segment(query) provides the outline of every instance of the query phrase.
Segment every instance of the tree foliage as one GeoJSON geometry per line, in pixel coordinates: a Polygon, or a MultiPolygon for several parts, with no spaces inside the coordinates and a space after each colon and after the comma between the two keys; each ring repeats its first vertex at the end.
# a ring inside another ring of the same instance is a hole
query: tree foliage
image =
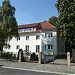
{"type": "Polygon", "coordinates": [[[59,24],[58,22],[61,33],[61,37],[62,36],[65,38],[66,42],[66,47],[67,49],[71,49],[75,47],[75,0],[57,0],[56,6],[59,14],[58,19],[59,24]]]}
{"type": "Polygon", "coordinates": [[[17,37],[18,36],[17,23],[15,16],[15,9],[16,11],[15,7],[14,7],[11,5],[9,0],[5,0],[2,2],[2,6],[0,6],[0,48],[7,44],[7,41],[12,39],[13,36],[17,37]]]}
{"type": "Polygon", "coordinates": [[[58,27],[58,18],[54,16],[53,16],[49,18],[48,22],[56,27],[58,27]]]}

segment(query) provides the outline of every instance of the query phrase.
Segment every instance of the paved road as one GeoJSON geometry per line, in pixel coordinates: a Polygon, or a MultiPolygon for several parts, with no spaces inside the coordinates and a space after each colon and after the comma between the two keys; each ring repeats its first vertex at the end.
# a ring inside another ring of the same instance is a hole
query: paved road
{"type": "Polygon", "coordinates": [[[22,70],[14,69],[2,68],[0,66],[0,75],[59,75],[61,74],[57,74],[45,73],[40,72],[28,71],[22,70]]]}

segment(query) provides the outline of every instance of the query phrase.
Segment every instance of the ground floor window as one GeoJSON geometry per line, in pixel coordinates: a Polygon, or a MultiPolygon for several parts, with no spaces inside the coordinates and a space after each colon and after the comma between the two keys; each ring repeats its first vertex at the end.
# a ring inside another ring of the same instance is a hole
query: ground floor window
{"type": "Polygon", "coordinates": [[[26,50],[29,51],[29,45],[26,45],[26,50]]]}
{"type": "Polygon", "coordinates": [[[40,45],[36,45],[36,52],[39,52],[40,50],[40,45]]]}
{"type": "Polygon", "coordinates": [[[53,45],[52,44],[48,44],[46,45],[45,46],[45,50],[50,50],[51,49],[52,50],[53,49],[53,45]]]}

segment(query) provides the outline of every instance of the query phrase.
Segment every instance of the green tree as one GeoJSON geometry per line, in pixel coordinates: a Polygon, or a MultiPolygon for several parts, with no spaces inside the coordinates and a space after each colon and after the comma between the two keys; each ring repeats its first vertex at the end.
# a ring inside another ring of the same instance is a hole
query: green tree
{"type": "Polygon", "coordinates": [[[54,16],[53,16],[49,18],[48,22],[53,25],[57,27],[58,27],[58,18],[54,16]]]}
{"type": "Polygon", "coordinates": [[[56,6],[59,14],[58,18],[58,22],[61,33],[61,37],[62,35],[65,39],[66,43],[66,50],[70,50],[75,47],[75,0],[57,0],[56,6]]]}
{"type": "Polygon", "coordinates": [[[15,9],[16,11],[15,7],[14,7],[11,5],[9,0],[5,0],[2,2],[2,6],[0,6],[0,48],[2,51],[3,47],[3,46],[7,45],[7,41],[9,40],[10,41],[11,40],[13,36],[18,37],[17,23],[15,16],[15,9]]]}

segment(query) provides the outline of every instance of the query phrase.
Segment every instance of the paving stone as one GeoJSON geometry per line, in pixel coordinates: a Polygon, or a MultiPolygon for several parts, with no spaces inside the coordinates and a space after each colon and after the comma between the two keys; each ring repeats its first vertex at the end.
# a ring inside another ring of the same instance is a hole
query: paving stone
{"type": "Polygon", "coordinates": [[[3,60],[5,61],[1,60],[0,59],[0,64],[5,66],[17,68],[22,68],[32,70],[39,70],[43,71],[56,72],[67,73],[71,73],[75,74],[75,66],[72,64],[71,66],[67,66],[67,61],[65,60],[57,60],[56,59],[55,64],[50,63],[44,64],[33,63],[27,62],[20,62],[22,63],[16,62],[11,62],[7,61],[3,60]]]}

